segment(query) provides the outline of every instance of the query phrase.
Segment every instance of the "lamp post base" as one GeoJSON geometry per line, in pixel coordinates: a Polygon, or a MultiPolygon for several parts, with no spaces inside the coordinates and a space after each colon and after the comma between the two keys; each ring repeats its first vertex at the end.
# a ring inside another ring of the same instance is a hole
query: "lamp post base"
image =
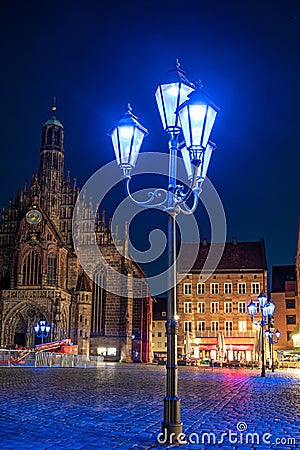
{"type": "Polygon", "coordinates": [[[162,444],[171,444],[176,445],[185,444],[186,442],[185,436],[182,432],[182,422],[180,422],[180,398],[170,398],[166,397],[164,400],[164,420],[162,423],[162,433],[159,435],[158,442],[162,444]]]}

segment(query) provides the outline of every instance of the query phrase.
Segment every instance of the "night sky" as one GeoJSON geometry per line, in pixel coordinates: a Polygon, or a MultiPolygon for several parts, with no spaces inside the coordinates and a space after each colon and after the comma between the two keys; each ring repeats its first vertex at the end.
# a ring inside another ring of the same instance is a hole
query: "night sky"
{"type": "MultiPolygon", "coordinates": [[[[38,170],[41,127],[50,116],[53,96],[57,96],[57,117],[65,126],[65,165],[81,186],[95,170],[113,159],[111,144],[106,134],[130,102],[141,123],[151,131],[141,151],[166,151],[166,142],[153,95],[154,90],[178,57],[190,80],[201,79],[208,94],[221,109],[211,136],[218,146],[213,156],[208,174],[221,198],[226,212],[229,241],[234,236],[243,241],[265,238],[269,265],[293,264],[295,260],[299,207],[300,130],[299,117],[300,90],[299,85],[300,53],[300,4],[299,0],[247,1],[157,0],[125,1],[65,1],[48,2],[11,0],[1,3],[0,25],[1,47],[1,121],[1,203],[6,204],[26,178],[30,180],[32,171],[38,170]]],[[[204,217],[202,237],[210,234],[204,217]]]]}

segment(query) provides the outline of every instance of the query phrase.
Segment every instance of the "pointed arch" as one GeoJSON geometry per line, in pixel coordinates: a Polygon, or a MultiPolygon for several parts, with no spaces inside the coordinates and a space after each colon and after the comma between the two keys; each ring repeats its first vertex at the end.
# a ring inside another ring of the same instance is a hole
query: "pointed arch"
{"type": "Polygon", "coordinates": [[[41,285],[41,258],[39,254],[35,250],[31,250],[23,260],[22,269],[22,285],[41,285]]]}
{"type": "Polygon", "coordinates": [[[56,254],[52,251],[48,253],[47,262],[47,284],[50,285],[57,285],[57,258],[56,254]]]}
{"type": "Polygon", "coordinates": [[[106,283],[106,276],[104,272],[100,270],[94,273],[93,277],[92,298],[91,333],[95,335],[105,335],[106,308],[106,293],[105,289],[106,283]]]}

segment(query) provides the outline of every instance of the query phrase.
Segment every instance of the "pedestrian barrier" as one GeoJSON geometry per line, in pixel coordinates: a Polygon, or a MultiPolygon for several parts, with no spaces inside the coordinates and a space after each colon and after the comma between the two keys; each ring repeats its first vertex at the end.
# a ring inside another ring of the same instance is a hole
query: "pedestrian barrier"
{"type": "Polygon", "coordinates": [[[99,356],[93,356],[89,357],[73,354],[65,354],[52,352],[29,350],[31,349],[22,349],[18,350],[14,349],[0,349],[0,366],[11,367],[22,367],[26,366],[35,367],[86,367],[99,367],[103,362],[103,357],[99,356]]]}

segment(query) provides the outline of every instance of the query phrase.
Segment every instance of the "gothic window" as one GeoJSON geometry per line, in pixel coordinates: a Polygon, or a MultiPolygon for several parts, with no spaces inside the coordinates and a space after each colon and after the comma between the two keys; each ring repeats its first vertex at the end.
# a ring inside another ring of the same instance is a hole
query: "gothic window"
{"type": "Polygon", "coordinates": [[[104,334],[105,314],[106,307],[105,288],[105,278],[104,274],[100,273],[95,273],[93,279],[94,283],[93,284],[92,305],[91,333],[98,334],[104,334]]]}
{"type": "Polygon", "coordinates": [[[57,269],[57,257],[53,254],[49,254],[48,258],[47,277],[47,284],[52,285],[56,285],[56,281],[57,277],[56,275],[57,269]]]}
{"type": "Polygon", "coordinates": [[[48,129],[47,136],[47,142],[45,143],[50,144],[52,143],[52,129],[50,129],[52,128],[48,129]]]}
{"type": "Polygon", "coordinates": [[[23,264],[23,285],[36,285],[41,283],[41,262],[40,257],[35,251],[31,251],[27,256],[24,261],[23,264]]]}

